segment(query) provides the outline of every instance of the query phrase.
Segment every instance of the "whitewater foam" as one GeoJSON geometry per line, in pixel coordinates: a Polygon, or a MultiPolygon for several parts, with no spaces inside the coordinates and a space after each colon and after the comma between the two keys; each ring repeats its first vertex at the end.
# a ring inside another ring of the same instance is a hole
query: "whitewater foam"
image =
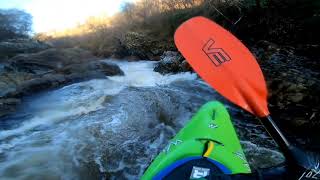
{"type": "MultiPolygon", "coordinates": [[[[162,75],[153,71],[154,62],[116,62],[124,72],[126,76],[113,76],[106,79],[93,80],[77,83],[30,98],[22,104],[21,114],[28,114],[19,120],[23,122],[17,127],[0,131],[0,179],[95,179],[101,179],[106,174],[113,177],[136,179],[141,176],[149,161],[159,153],[176,131],[177,126],[182,126],[189,118],[199,105],[213,98],[212,92],[206,84],[197,80],[197,75],[193,73],[182,73],[171,75],[162,75]],[[161,122],[160,117],[170,116],[167,124],[161,122]],[[178,81],[182,83],[170,84],[178,81]],[[144,103],[152,107],[145,107],[144,103]],[[126,93],[132,95],[126,97],[126,93]],[[171,113],[173,108],[175,113],[171,113]]],[[[257,154],[268,152],[247,142],[251,154],[257,150],[257,154]]],[[[271,155],[276,153],[270,151],[271,155]]]]}
{"type": "Polygon", "coordinates": [[[157,72],[153,71],[153,68],[155,64],[155,62],[145,61],[139,61],[137,62],[132,62],[128,63],[118,62],[117,63],[120,67],[125,73],[125,76],[113,76],[108,78],[112,80],[126,85],[126,86],[139,87],[143,87],[163,85],[169,84],[173,82],[187,80],[195,80],[198,76],[194,73],[186,72],[177,74],[163,75],[157,72]]]}

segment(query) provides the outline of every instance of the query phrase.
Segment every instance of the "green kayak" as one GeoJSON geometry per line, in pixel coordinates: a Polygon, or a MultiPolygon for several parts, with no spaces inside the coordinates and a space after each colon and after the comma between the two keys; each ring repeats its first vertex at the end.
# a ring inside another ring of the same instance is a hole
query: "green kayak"
{"type": "Polygon", "coordinates": [[[249,165],[246,159],[236,133],[230,119],[230,117],[225,107],[220,102],[214,101],[203,105],[198,112],[194,115],[189,123],[172,139],[164,150],[155,158],[142,177],[143,180],[156,179],[196,179],[209,177],[211,173],[235,174],[242,173],[251,173],[249,165]]]}

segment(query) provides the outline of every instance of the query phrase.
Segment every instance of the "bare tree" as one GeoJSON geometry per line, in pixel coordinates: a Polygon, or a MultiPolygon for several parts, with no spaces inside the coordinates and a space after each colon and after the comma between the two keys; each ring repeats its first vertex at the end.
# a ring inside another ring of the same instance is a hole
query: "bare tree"
{"type": "Polygon", "coordinates": [[[7,10],[0,10],[0,40],[3,40],[12,38],[25,37],[29,36],[32,31],[32,16],[24,11],[22,10],[14,9],[11,9],[7,10]]]}

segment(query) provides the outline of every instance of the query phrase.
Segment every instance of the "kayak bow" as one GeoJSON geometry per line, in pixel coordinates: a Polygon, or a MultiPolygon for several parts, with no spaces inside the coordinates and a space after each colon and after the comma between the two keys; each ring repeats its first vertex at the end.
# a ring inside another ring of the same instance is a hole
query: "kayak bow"
{"type": "Polygon", "coordinates": [[[156,179],[164,179],[171,176],[171,179],[177,179],[172,177],[177,176],[178,179],[189,179],[192,175],[193,168],[201,165],[201,168],[209,169],[208,175],[205,177],[210,177],[210,172],[215,174],[219,172],[225,174],[252,173],[244,154],[238,138],[231,122],[230,117],[225,107],[220,102],[209,102],[201,107],[199,111],[193,116],[191,120],[170,142],[163,152],[161,152],[147,169],[142,178],[143,180],[156,179]]]}

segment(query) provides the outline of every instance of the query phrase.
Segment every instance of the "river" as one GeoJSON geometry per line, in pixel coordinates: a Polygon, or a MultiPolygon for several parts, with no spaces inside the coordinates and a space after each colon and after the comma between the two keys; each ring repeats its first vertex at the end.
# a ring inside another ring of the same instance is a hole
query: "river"
{"type": "Polygon", "coordinates": [[[113,61],[118,64],[126,76],[115,76],[104,79],[98,79],[77,83],[53,90],[36,94],[25,98],[15,114],[4,119],[0,119],[0,179],[130,179],[139,179],[150,162],[166,145],[170,139],[178,132],[197,110],[200,106],[211,100],[219,100],[225,103],[230,113],[249,162],[252,168],[272,166],[281,163],[284,159],[282,154],[278,152],[272,140],[255,118],[231,105],[194,74],[190,73],[181,73],[173,75],[162,75],[153,71],[154,62],[144,61],[133,62],[113,61]]]}

